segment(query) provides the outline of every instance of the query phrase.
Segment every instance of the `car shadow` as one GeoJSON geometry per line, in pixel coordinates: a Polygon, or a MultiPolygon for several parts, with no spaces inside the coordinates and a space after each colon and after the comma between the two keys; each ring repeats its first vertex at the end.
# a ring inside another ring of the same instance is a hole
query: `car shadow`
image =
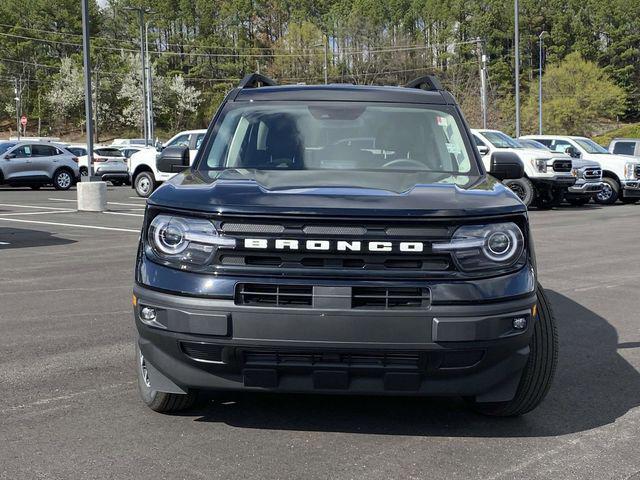
{"type": "Polygon", "coordinates": [[[55,236],[51,232],[29,229],[6,227],[0,227],[0,250],[14,249],[19,248],[37,247],[61,245],[76,243],[77,241],[55,236]]]}
{"type": "Polygon", "coordinates": [[[583,431],[610,424],[640,403],[640,374],[618,353],[618,349],[640,348],[640,342],[619,344],[616,330],[602,317],[557,292],[547,291],[556,316],[560,341],[559,361],[554,383],[545,401],[535,410],[519,418],[493,418],[485,417],[468,410],[460,399],[401,397],[386,397],[250,394],[221,394],[201,409],[183,413],[201,422],[217,422],[241,428],[422,436],[497,437],[523,437],[554,436],[583,431]]]}

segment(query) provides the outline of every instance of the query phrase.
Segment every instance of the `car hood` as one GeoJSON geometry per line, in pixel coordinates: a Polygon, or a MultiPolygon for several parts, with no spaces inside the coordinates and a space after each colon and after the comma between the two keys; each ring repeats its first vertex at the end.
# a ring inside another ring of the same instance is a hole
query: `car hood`
{"type": "Polygon", "coordinates": [[[198,172],[189,170],[172,178],[152,194],[148,204],[164,207],[214,213],[231,213],[354,216],[474,216],[507,214],[517,212],[525,212],[526,208],[514,193],[490,176],[453,176],[441,173],[333,171],[283,171],[233,170],[198,172]]]}
{"type": "Polygon", "coordinates": [[[633,163],[640,164],[640,158],[631,156],[618,155],[612,154],[588,154],[588,160],[592,160],[600,162],[602,161],[606,162],[609,161],[617,161],[623,163],[633,163]]]}

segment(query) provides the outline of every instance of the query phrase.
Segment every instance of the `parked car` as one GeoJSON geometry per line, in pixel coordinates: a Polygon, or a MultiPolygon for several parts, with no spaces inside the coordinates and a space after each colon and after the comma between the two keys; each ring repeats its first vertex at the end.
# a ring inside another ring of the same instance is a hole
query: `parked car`
{"type": "Polygon", "coordinates": [[[640,139],[626,138],[616,138],[611,141],[608,148],[608,151],[613,154],[620,155],[625,155],[639,157],[640,159],[640,139]]]}
{"type": "Polygon", "coordinates": [[[604,148],[589,138],[577,136],[545,135],[531,135],[522,137],[533,139],[543,144],[555,152],[567,153],[574,158],[598,162],[602,169],[603,189],[595,196],[595,201],[601,204],[613,204],[619,199],[625,203],[634,203],[640,199],[640,161],[628,156],[612,154],[604,148]]]}
{"type": "MultiPolygon", "coordinates": [[[[602,175],[602,170],[599,163],[591,160],[585,160],[578,158],[572,158],[572,173],[576,178],[576,183],[568,188],[564,195],[564,200],[573,205],[577,206],[581,206],[590,202],[603,188],[602,175]]],[[[551,151],[548,147],[543,144],[532,139],[519,137],[518,141],[523,147],[528,148],[546,151],[551,151]]]]}
{"type": "Polygon", "coordinates": [[[69,144],[64,146],[66,149],[78,158],[78,163],[80,171],[81,176],[86,176],[88,169],[88,158],[87,149],[86,145],[80,144],[69,144]]]}
{"type": "Polygon", "coordinates": [[[136,139],[114,139],[112,142],[111,146],[137,146],[144,147],[147,143],[144,138],[140,138],[136,139]]]}
{"type": "MultiPolygon", "coordinates": [[[[159,171],[156,166],[156,162],[159,152],[155,149],[151,148],[147,148],[131,156],[129,163],[129,169],[131,185],[139,196],[146,198],[163,182],[170,179],[175,173],[168,173],[159,171]]],[[[198,150],[207,130],[191,130],[189,131],[184,131],[176,135],[164,144],[162,148],[181,146],[188,147],[190,152],[190,161],[192,162],[198,150]]]]}
{"type": "Polygon", "coordinates": [[[56,190],[68,190],[79,178],[80,174],[78,166],[78,158],[64,148],[44,142],[14,142],[10,141],[0,143],[0,182],[12,186],[29,186],[35,190],[45,185],[53,185],[56,190]]]}
{"type": "Polygon", "coordinates": [[[133,313],[138,334],[136,364],[140,396],[151,409],[165,413],[191,407],[201,389],[368,395],[463,396],[472,408],[492,416],[522,415],[538,406],[549,389],[557,360],[557,336],[553,316],[543,288],[539,285],[526,206],[496,178],[520,178],[524,173],[520,157],[509,151],[494,151],[489,165],[495,178],[487,175],[457,103],[433,76],[417,79],[404,88],[355,85],[279,86],[259,73],[247,76],[223,101],[195,163],[191,168],[189,146],[166,147],[158,161],[159,170],[168,174],[187,168],[156,190],[148,203],[135,266],[133,313]]]}
{"type": "Polygon", "coordinates": [[[511,152],[516,154],[523,162],[525,175],[521,178],[504,180],[504,184],[511,188],[526,205],[533,205],[539,208],[550,208],[560,203],[568,188],[576,184],[576,178],[572,174],[572,162],[569,156],[536,149],[525,148],[514,139],[499,130],[472,130],[473,138],[487,168],[489,168],[492,154],[498,151],[511,152]]]}
{"type": "Polygon", "coordinates": [[[99,177],[104,181],[109,181],[115,186],[120,186],[129,182],[128,168],[125,155],[119,148],[113,147],[101,147],[94,148],[93,163],[94,175],[99,177]]]}

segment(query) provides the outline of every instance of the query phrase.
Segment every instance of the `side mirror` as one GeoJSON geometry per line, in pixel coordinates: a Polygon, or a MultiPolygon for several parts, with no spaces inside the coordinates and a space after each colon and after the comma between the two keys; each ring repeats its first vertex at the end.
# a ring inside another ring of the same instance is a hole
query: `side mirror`
{"type": "Polygon", "coordinates": [[[14,153],[9,153],[4,156],[4,157],[6,160],[10,160],[11,159],[16,158],[16,154],[14,153]]]}
{"type": "Polygon", "coordinates": [[[481,145],[482,146],[477,146],[478,151],[482,157],[488,154],[489,153],[489,149],[487,146],[481,145]]]}
{"type": "Polygon", "coordinates": [[[190,164],[190,157],[188,147],[178,146],[166,147],[159,156],[156,161],[157,169],[162,172],[169,173],[178,173],[188,168],[190,164]]]}
{"type": "Polygon", "coordinates": [[[499,180],[520,178],[524,176],[524,166],[518,155],[512,152],[494,152],[491,157],[490,170],[490,174],[499,180]]]}
{"type": "Polygon", "coordinates": [[[580,153],[575,147],[571,146],[570,146],[565,149],[565,153],[569,155],[573,158],[580,158],[580,153]]]}

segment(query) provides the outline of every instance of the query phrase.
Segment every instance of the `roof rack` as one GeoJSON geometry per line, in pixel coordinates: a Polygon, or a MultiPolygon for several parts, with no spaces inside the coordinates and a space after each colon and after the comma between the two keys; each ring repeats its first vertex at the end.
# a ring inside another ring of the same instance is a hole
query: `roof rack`
{"type": "Polygon", "coordinates": [[[411,81],[405,85],[405,88],[415,88],[424,90],[435,91],[440,91],[444,89],[438,78],[432,75],[425,76],[419,77],[411,81]]]}
{"type": "Polygon", "coordinates": [[[263,86],[276,86],[277,84],[274,80],[270,79],[270,78],[258,73],[252,73],[245,76],[240,82],[238,86],[240,88],[257,88],[263,86]]]}

